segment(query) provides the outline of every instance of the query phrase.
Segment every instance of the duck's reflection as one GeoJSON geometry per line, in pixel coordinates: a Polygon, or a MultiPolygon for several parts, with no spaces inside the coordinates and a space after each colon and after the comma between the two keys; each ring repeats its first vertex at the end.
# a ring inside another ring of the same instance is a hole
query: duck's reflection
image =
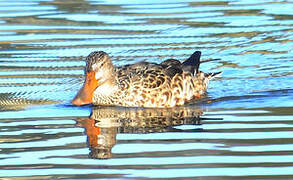
{"type": "Polygon", "coordinates": [[[91,114],[89,118],[77,119],[77,125],[85,128],[85,132],[87,136],[88,145],[91,151],[89,155],[92,158],[107,159],[112,157],[112,148],[116,143],[116,133],[144,133],[165,132],[184,131],[179,129],[174,128],[174,126],[185,125],[199,125],[203,111],[199,109],[184,107],[168,109],[156,109],[134,108],[110,107],[94,107],[91,114]]]}

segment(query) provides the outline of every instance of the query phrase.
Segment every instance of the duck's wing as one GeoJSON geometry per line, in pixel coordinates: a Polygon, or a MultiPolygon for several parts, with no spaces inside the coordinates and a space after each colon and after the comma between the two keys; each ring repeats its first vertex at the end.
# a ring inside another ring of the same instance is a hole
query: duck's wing
{"type": "Polygon", "coordinates": [[[163,65],[161,66],[166,66],[166,67],[170,66],[181,67],[181,62],[179,60],[173,59],[168,59],[159,64],[163,65]]]}
{"type": "Polygon", "coordinates": [[[117,74],[119,81],[123,86],[123,87],[127,87],[131,85],[134,86],[140,86],[144,88],[152,89],[157,88],[161,88],[166,83],[172,79],[177,73],[183,73],[182,69],[172,65],[164,64],[159,64],[147,62],[140,62],[135,64],[131,65],[122,66],[117,69],[117,74]]]}
{"type": "Polygon", "coordinates": [[[200,61],[201,51],[196,51],[185,61],[182,64],[179,60],[173,59],[169,59],[164,61],[160,64],[142,61],[131,65],[127,65],[118,67],[116,71],[118,76],[119,81],[122,86],[127,88],[130,85],[139,85],[145,88],[161,88],[167,81],[171,79],[177,74],[181,74],[184,72],[188,72],[193,75],[198,72],[200,61]]]}
{"type": "Polygon", "coordinates": [[[182,67],[183,71],[188,72],[190,72],[193,76],[194,74],[199,72],[199,68],[200,62],[201,52],[199,51],[195,51],[189,58],[182,63],[182,67]]]}
{"type": "Polygon", "coordinates": [[[178,69],[177,70],[181,69],[181,71],[188,72],[192,74],[193,75],[199,71],[199,69],[201,53],[200,51],[195,51],[189,58],[182,63],[178,60],[174,59],[169,59],[162,62],[161,65],[165,66],[166,69],[170,69],[170,70],[174,71],[174,69],[178,69]]]}

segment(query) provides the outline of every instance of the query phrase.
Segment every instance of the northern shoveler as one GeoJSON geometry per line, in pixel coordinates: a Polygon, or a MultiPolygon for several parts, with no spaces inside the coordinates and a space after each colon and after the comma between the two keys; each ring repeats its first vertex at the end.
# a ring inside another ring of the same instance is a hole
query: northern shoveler
{"type": "Polygon", "coordinates": [[[108,54],[102,51],[96,51],[89,54],[86,59],[85,73],[86,77],[83,86],[72,101],[73,104],[78,106],[88,104],[112,106],[141,107],[159,107],[161,108],[178,106],[199,98],[206,92],[209,80],[210,80],[221,72],[213,73],[204,73],[199,70],[201,52],[199,51],[194,52],[189,58],[182,63],[179,60],[171,59],[166,60],[159,64],[148,62],[140,62],[130,65],[126,65],[118,67],[114,66],[108,54]]]}

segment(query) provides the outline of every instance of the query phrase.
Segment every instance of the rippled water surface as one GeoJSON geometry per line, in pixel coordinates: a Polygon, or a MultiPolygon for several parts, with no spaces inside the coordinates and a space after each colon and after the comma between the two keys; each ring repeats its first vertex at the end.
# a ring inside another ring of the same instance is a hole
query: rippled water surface
{"type": "Polygon", "coordinates": [[[104,1],[88,0],[40,0],[22,1],[0,0],[0,177],[8,179],[84,179],[109,178],[120,179],[171,178],[186,179],[196,178],[207,179],[293,179],[293,47],[293,0],[225,0],[203,1],[179,0],[157,1],[119,0],[104,1]],[[94,50],[103,50],[110,54],[115,65],[122,65],[144,60],[158,63],[168,58],[183,60],[197,50],[202,51],[202,60],[219,59],[202,63],[200,69],[206,72],[223,71],[222,75],[211,82],[207,97],[192,105],[170,109],[113,108],[100,108],[88,106],[76,107],[70,105],[70,101],[82,85],[84,61],[85,57],[94,50]]]}

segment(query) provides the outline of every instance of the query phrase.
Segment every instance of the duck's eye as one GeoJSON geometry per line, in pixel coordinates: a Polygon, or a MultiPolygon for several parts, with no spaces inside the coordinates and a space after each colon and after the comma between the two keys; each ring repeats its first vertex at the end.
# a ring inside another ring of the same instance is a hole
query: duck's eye
{"type": "Polygon", "coordinates": [[[99,65],[102,66],[104,65],[104,62],[103,62],[99,65]]]}

